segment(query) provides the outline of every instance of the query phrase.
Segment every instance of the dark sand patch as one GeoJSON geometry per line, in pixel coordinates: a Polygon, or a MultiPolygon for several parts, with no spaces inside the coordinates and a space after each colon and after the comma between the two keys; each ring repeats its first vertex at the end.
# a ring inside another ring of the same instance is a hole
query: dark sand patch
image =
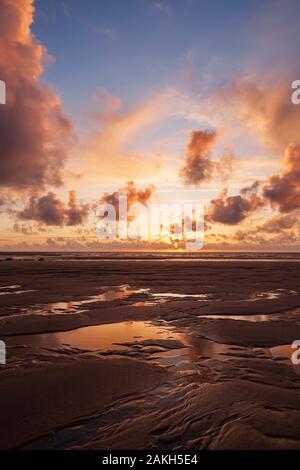
{"type": "Polygon", "coordinates": [[[0,389],[1,399],[0,403],[1,427],[4,432],[1,433],[0,445],[2,449],[13,448],[47,433],[102,412],[111,404],[120,398],[139,393],[157,386],[164,377],[164,369],[130,359],[86,359],[65,362],[61,361],[51,364],[44,364],[34,368],[9,371],[1,374],[0,389]]]}
{"type": "Polygon", "coordinates": [[[235,344],[244,346],[269,347],[282,344],[292,343],[296,338],[300,337],[300,326],[297,321],[277,321],[249,322],[236,320],[210,319],[204,318],[197,326],[193,327],[193,333],[197,336],[206,338],[219,343],[235,344]]]}

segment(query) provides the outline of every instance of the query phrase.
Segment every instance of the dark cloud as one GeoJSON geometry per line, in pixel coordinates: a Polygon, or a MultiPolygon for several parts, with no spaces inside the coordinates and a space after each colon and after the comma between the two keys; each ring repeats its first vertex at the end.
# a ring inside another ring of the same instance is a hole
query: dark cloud
{"type": "Polygon", "coordinates": [[[209,220],[225,224],[232,225],[238,224],[264,204],[264,202],[262,198],[255,193],[258,187],[258,183],[256,181],[252,186],[244,188],[241,190],[239,195],[233,196],[227,196],[227,190],[224,190],[219,197],[211,201],[211,204],[209,208],[209,220]]]}
{"type": "Polygon", "coordinates": [[[89,210],[89,204],[79,204],[77,201],[77,197],[75,191],[69,191],[69,200],[67,205],[56,196],[53,192],[49,192],[48,194],[41,197],[31,197],[27,206],[16,214],[19,220],[33,220],[41,224],[44,224],[50,226],[60,226],[67,225],[72,226],[82,224],[88,216],[89,210]]]}
{"type": "Polygon", "coordinates": [[[184,165],[180,171],[180,176],[186,185],[196,185],[210,178],[214,170],[214,165],[210,157],[210,151],[217,138],[217,132],[213,130],[201,130],[197,131],[191,131],[190,138],[186,151],[184,165]]]}
{"type": "Polygon", "coordinates": [[[66,224],[70,226],[80,225],[84,222],[87,217],[89,213],[90,206],[87,203],[83,204],[79,204],[77,199],[77,195],[75,191],[70,191],[69,194],[68,208],[65,211],[66,224]]]}
{"type": "Polygon", "coordinates": [[[43,70],[42,62],[47,59],[47,52],[35,39],[30,30],[34,10],[32,0],[1,0],[0,5],[0,28],[1,32],[0,55],[0,78],[6,82],[7,95],[6,104],[0,107],[0,186],[17,189],[30,188],[43,188],[48,185],[58,185],[62,183],[62,171],[67,155],[67,151],[73,137],[71,122],[64,116],[59,97],[51,87],[39,84],[38,80],[43,70]]]}
{"type": "Polygon", "coordinates": [[[252,195],[253,194],[257,194],[257,192],[259,189],[261,185],[260,181],[256,180],[249,186],[247,186],[241,189],[240,191],[241,195],[246,196],[252,195]]]}
{"type": "Polygon", "coordinates": [[[199,130],[190,132],[190,138],[186,150],[184,164],[179,173],[179,174],[185,185],[198,185],[209,180],[214,176],[221,179],[226,180],[232,172],[234,157],[233,153],[226,147],[223,154],[218,161],[211,160],[211,150],[221,133],[220,131],[210,130],[199,130]]]}
{"type": "MultiPolygon", "coordinates": [[[[228,196],[226,191],[218,198],[212,201],[209,213],[210,220],[227,224],[237,224],[242,221],[249,215],[257,209],[268,202],[272,205],[274,209],[278,209],[282,213],[288,213],[300,209],[300,145],[290,144],[286,148],[283,162],[285,170],[283,173],[271,176],[264,184],[256,181],[250,186],[241,189],[240,194],[236,196],[228,196]],[[261,195],[258,195],[258,190],[262,188],[261,195]]],[[[265,224],[265,231],[277,231],[286,227],[295,220],[292,218],[286,218],[278,217],[265,224]]]]}
{"type": "Polygon", "coordinates": [[[286,149],[284,159],[284,164],[286,171],[281,175],[273,175],[263,189],[263,196],[267,199],[276,207],[278,207],[279,211],[283,213],[290,212],[296,209],[300,208],[300,145],[289,144],[286,149]]]}

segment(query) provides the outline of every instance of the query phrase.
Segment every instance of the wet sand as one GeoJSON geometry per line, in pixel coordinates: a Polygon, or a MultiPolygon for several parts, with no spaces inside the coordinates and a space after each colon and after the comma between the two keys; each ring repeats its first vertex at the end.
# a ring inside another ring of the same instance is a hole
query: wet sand
{"type": "Polygon", "coordinates": [[[142,448],[255,449],[300,449],[300,369],[291,362],[289,345],[300,336],[300,264],[292,261],[116,260],[50,260],[42,262],[26,260],[0,261],[0,338],[7,343],[7,364],[0,366],[0,412],[3,424],[0,439],[0,448],[67,449],[138,449],[142,448]]]}

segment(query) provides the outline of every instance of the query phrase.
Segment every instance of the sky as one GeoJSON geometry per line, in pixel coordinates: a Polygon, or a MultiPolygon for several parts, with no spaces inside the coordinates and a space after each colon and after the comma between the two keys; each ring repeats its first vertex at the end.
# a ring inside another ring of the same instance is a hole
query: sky
{"type": "Polygon", "coordinates": [[[205,208],[205,250],[230,251],[298,251],[300,246],[300,107],[291,102],[291,83],[300,77],[298,42],[300,26],[300,2],[296,0],[265,0],[246,2],[227,0],[188,0],[166,1],[144,0],[113,1],[91,0],[0,0],[0,79],[6,83],[6,105],[0,105],[0,250],[34,251],[39,250],[176,250],[184,247],[180,240],[166,234],[155,240],[148,236],[140,240],[100,240],[96,230],[98,204],[112,203],[118,213],[118,194],[127,194],[129,206],[138,203],[147,209],[152,202],[178,203],[187,200],[200,200],[205,208]]]}

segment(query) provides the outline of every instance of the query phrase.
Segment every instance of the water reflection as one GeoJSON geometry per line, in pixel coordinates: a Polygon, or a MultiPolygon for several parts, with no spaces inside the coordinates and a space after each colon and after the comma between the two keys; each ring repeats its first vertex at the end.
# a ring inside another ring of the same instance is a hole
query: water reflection
{"type": "Polygon", "coordinates": [[[1,290],[6,289],[10,289],[8,290],[12,289],[16,289],[22,286],[18,285],[8,285],[6,286],[0,286],[0,287],[1,290]]]}
{"type": "Polygon", "coordinates": [[[154,325],[150,322],[132,321],[126,321],[124,322],[114,323],[85,327],[74,330],[64,332],[27,335],[8,338],[8,344],[13,346],[20,345],[26,345],[44,347],[51,347],[70,346],[74,348],[93,349],[98,349],[102,351],[107,351],[113,349],[124,349],[128,346],[117,343],[138,342],[146,340],[175,339],[179,339],[180,335],[176,333],[169,328],[154,325]]]}
{"type": "Polygon", "coordinates": [[[16,294],[21,294],[30,292],[34,292],[35,291],[31,289],[29,290],[25,290],[27,289],[20,290],[21,286],[22,285],[7,285],[5,286],[0,286],[0,296],[16,294]]]}
{"type": "MultiPolygon", "coordinates": [[[[272,315],[261,314],[245,315],[235,315],[217,314],[214,314],[210,315],[199,315],[198,318],[219,319],[225,319],[238,321],[259,322],[267,321],[272,320],[272,315]]],[[[277,318],[273,318],[274,320],[277,318]]]]}
{"type": "Polygon", "coordinates": [[[203,338],[200,338],[186,335],[184,339],[186,343],[190,348],[189,353],[191,361],[198,361],[202,358],[210,358],[225,359],[226,354],[230,353],[240,348],[233,345],[214,342],[214,341],[203,338]]]}
{"type": "Polygon", "coordinates": [[[153,298],[156,303],[162,303],[167,302],[174,299],[178,299],[182,300],[187,299],[208,300],[209,296],[210,295],[201,293],[202,294],[189,294],[173,293],[169,292],[165,293],[151,293],[149,288],[149,296],[153,298]]]}
{"type": "MultiPolygon", "coordinates": [[[[41,315],[75,313],[81,313],[88,310],[81,308],[85,305],[100,302],[106,302],[123,299],[127,298],[134,294],[143,294],[147,289],[131,289],[127,284],[115,287],[103,287],[101,293],[94,295],[88,296],[80,300],[63,301],[41,304],[36,304],[17,308],[17,314],[28,315],[37,314],[41,315]]],[[[14,317],[14,313],[9,315],[14,317]]],[[[24,292],[31,292],[29,291],[21,291],[24,292]]],[[[17,291],[16,293],[22,293],[17,291]]]]}
{"type": "Polygon", "coordinates": [[[284,295],[296,295],[297,291],[289,289],[279,288],[278,289],[267,291],[261,292],[257,292],[253,293],[247,301],[255,301],[264,299],[268,300],[272,300],[277,299],[284,295]]]}
{"type": "MultiPolygon", "coordinates": [[[[153,306],[168,302],[177,299],[182,300],[191,298],[200,301],[206,300],[209,294],[198,294],[162,293],[152,293],[149,288],[133,288],[126,284],[118,286],[103,286],[100,293],[84,297],[82,300],[63,301],[41,304],[36,304],[22,307],[18,307],[17,312],[15,312],[15,308],[11,309],[10,316],[22,314],[27,315],[37,314],[42,315],[57,314],[76,313],[81,313],[88,310],[82,308],[86,305],[101,302],[112,302],[118,300],[128,300],[128,305],[135,307],[146,307],[153,306]]],[[[10,291],[0,292],[0,295],[11,293],[19,293],[30,292],[32,291],[10,291]]],[[[2,289],[19,287],[21,286],[3,286],[2,289]]]]}

